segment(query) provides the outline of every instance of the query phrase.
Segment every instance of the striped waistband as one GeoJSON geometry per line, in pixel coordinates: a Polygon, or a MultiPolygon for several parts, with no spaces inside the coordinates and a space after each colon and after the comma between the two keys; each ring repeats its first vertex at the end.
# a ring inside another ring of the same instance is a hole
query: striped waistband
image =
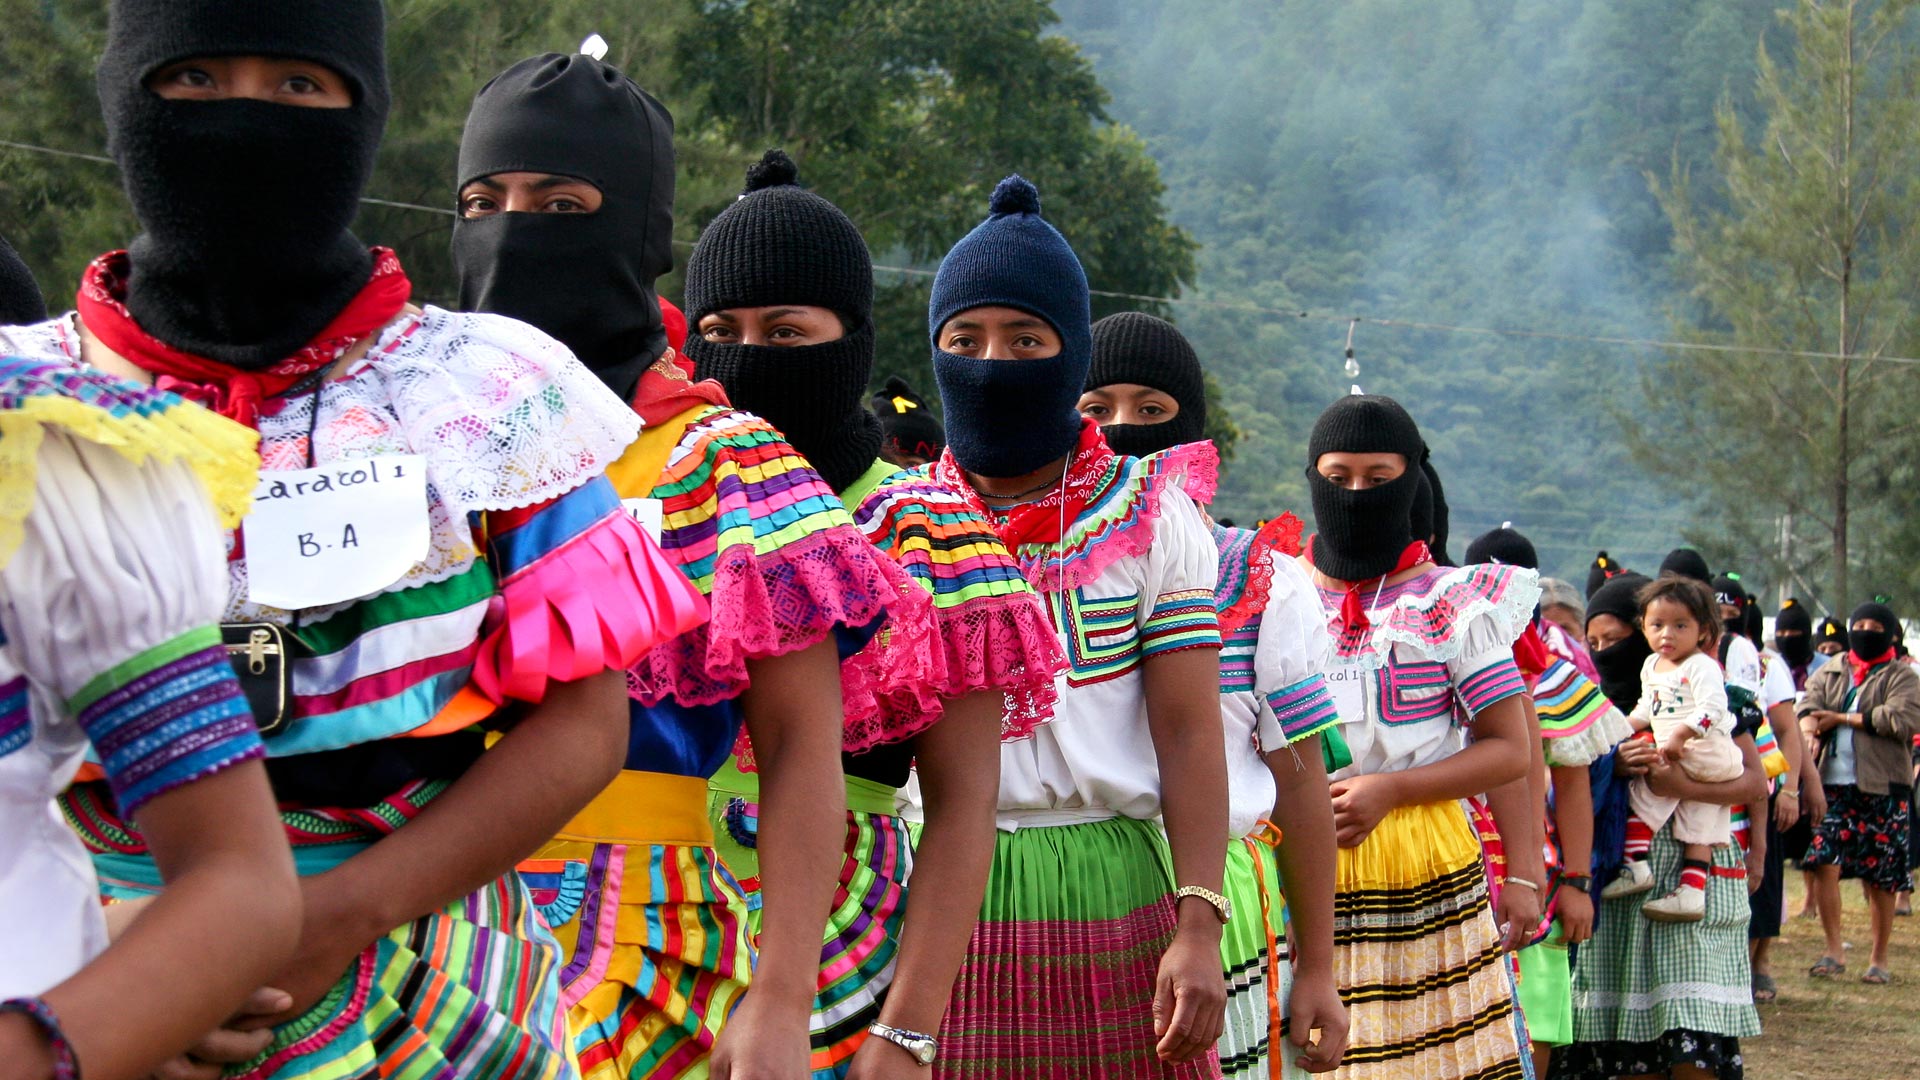
{"type": "Polygon", "coordinates": [[[702,778],[642,771],[622,771],[616,779],[561,829],[557,839],[594,843],[663,844],[711,848],[714,842],[713,826],[707,815],[708,782],[702,778]]]}

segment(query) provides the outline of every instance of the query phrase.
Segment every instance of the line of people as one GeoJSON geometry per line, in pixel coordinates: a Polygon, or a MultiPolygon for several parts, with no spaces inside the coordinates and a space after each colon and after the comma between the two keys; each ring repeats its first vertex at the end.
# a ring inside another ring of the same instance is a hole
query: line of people
{"type": "MultiPolygon", "coordinates": [[[[667,107],[599,59],[553,53],[514,64],[477,93],[453,182],[458,311],[415,302],[398,257],[349,233],[389,109],[380,3],[115,0],[98,85],[140,236],[85,268],[72,314],[10,311],[0,332],[0,815],[0,912],[0,1076],[312,1078],[1043,1077],[1737,1075],[1738,1038],[1756,1033],[1741,899],[1738,805],[1763,849],[1760,659],[1726,653],[1705,571],[1603,581],[1575,635],[1545,616],[1531,545],[1509,529],[1477,539],[1461,567],[1447,560],[1445,492],[1414,417],[1389,397],[1343,396],[1318,418],[1304,456],[1316,534],[1285,513],[1249,531],[1209,519],[1215,476],[1200,359],[1171,325],[1135,312],[1092,322],[1087,277],[1029,181],[1007,177],[933,279],[927,324],[945,431],[904,383],[867,407],[874,360],[872,260],[856,224],[769,150],[690,254],[681,309],[654,291],[672,263],[673,123],[667,107]],[[375,481],[336,491],[341,464],[365,462],[375,481]]],[[[1829,675],[1798,706],[1870,793],[1885,778],[1875,738],[1920,726],[1920,695],[1881,692],[1873,658],[1848,688],[1829,675]]],[[[1859,650],[1892,613],[1855,614],[1859,650]]]]}

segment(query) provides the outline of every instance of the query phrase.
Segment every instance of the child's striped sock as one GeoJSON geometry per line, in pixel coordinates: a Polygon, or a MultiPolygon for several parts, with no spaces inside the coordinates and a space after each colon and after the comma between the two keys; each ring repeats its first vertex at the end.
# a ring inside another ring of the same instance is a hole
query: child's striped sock
{"type": "Polygon", "coordinates": [[[1680,886],[1684,888],[1690,886],[1704,891],[1706,887],[1710,868],[1710,864],[1704,860],[1684,859],[1679,881],[1680,886]]]}
{"type": "Polygon", "coordinates": [[[1632,861],[1645,861],[1649,856],[1653,833],[1646,823],[1636,817],[1630,816],[1625,825],[1625,837],[1623,850],[1625,858],[1632,861]]]}

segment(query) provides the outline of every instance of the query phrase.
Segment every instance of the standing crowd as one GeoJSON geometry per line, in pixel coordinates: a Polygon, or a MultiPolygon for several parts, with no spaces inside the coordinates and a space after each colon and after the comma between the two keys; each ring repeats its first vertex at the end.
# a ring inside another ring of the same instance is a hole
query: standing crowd
{"type": "Polygon", "coordinates": [[[1441,475],[1408,408],[1355,390],[1323,411],[1301,456],[1316,532],[1282,509],[1252,530],[1209,517],[1216,473],[1201,360],[1171,324],[1134,312],[1091,321],[1087,277],[1029,181],[1009,175],[933,278],[927,326],[941,414],[897,377],[874,397],[873,263],[858,226],[771,149],[692,249],[679,308],[655,292],[672,265],[674,134],[670,111],[620,71],[584,54],[528,58],[478,89],[450,180],[457,304],[417,304],[399,258],[350,234],[390,107],[378,0],[114,0],[98,95],[140,234],[82,270],[72,311],[49,320],[25,267],[0,247],[0,913],[0,1079],[360,1080],[1351,1077],[1355,1080],[1741,1076],[1741,1040],[1759,1033],[1787,854],[1805,871],[1829,947],[1814,976],[1842,976],[1840,879],[1863,880],[1875,931],[1864,982],[1886,983],[1892,921],[1908,893],[1920,688],[1894,611],[1873,602],[1821,627],[1790,603],[1765,648],[1755,601],[1684,548],[1649,579],[1599,557],[1586,593],[1539,578],[1532,544],[1503,527],[1450,559],[1441,475]]]}

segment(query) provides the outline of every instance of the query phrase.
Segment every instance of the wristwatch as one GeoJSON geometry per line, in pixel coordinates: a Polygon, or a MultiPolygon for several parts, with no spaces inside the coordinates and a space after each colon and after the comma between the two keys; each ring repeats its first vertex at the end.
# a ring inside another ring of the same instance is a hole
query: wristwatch
{"type": "Polygon", "coordinates": [[[1232,916],[1232,903],[1227,897],[1199,886],[1190,885],[1179,888],[1175,894],[1177,906],[1179,900],[1189,897],[1198,897],[1213,907],[1222,925],[1229,922],[1232,916]]]}
{"type": "Polygon", "coordinates": [[[921,1066],[929,1066],[937,1059],[938,1045],[936,1038],[923,1033],[895,1028],[876,1021],[867,1029],[871,1035],[887,1040],[904,1050],[921,1066]]]}

